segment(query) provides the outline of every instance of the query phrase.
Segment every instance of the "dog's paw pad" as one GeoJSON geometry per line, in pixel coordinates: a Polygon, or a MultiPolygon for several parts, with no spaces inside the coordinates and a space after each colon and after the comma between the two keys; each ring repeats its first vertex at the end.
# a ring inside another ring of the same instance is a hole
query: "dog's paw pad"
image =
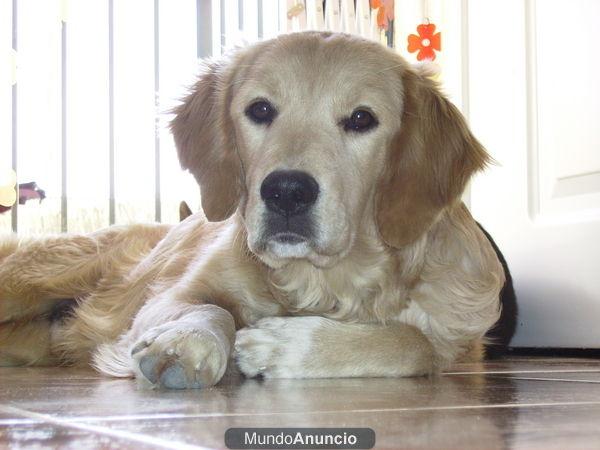
{"type": "Polygon", "coordinates": [[[161,385],[167,388],[176,389],[182,389],[187,387],[188,383],[184,368],[180,364],[176,363],[166,368],[162,374],[160,379],[161,385]]]}
{"type": "Polygon", "coordinates": [[[207,331],[189,328],[191,329],[170,329],[157,336],[149,345],[145,345],[149,340],[143,338],[134,346],[131,352],[134,360],[134,369],[140,379],[145,379],[156,386],[172,389],[199,388],[216,384],[225,372],[228,360],[228,352],[212,333],[207,331]]]}
{"type": "Polygon", "coordinates": [[[159,358],[156,356],[148,355],[141,358],[139,362],[139,366],[140,370],[144,376],[149,381],[154,384],[158,381],[158,368],[157,366],[159,358]]]}
{"type": "Polygon", "coordinates": [[[170,389],[202,388],[202,384],[196,380],[189,380],[186,374],[185,368],[179,363],[174,363],[174,364],[166,368],[161,375],[160,380],[160,384],[164,387],[170,389]]]}

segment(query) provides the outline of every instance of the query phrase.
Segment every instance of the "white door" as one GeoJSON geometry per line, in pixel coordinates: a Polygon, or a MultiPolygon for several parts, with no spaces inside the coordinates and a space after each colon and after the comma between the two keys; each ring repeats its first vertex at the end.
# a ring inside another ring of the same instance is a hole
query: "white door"
{"type": "Polygon", "coordinates": [[[512,345],[519,347],[563,347],[600,348],[600,26],[600,0],[505,0],[468,3],[469,115],[473,130],[499,164],[474,180],[471,191],[471,208],[475,217],[490,231],[505,254],[514,277],[520,310],[517,332],[512,345]]]}

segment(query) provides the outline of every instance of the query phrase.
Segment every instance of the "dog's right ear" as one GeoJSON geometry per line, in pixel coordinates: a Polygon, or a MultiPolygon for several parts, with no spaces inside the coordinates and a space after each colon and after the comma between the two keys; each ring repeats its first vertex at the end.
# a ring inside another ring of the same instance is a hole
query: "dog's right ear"
{"type": "Polygon", "coordinates": [[[461,113],[439,90],[434,82],[409,68],[404,68],[401,74],[404,93],[404,103],[400,131],[391,143],[388,162],[380,179],[376,196],[376,219],[381,238],[391,247],[400,248],[413,242],[430,229],[445,208],[458,204],[468,181],[474,173],[484,168],[491,159],[483,147],[471,133],[461,113]]]}
{"type": "Polygon", "coordinates": [[[202,207],[207,218],[211,221],[225,220],[235,212],[243,191],[241,163],[235,147],[234,129],[228,114],[232,82],[235,76],[234,63],[227,60],[207,62],[203,71],[182,104],[173,110],[175,116],[170,125],[174,138],[182,168],[187,169],[193,174],[200,186],[202,207]]]}

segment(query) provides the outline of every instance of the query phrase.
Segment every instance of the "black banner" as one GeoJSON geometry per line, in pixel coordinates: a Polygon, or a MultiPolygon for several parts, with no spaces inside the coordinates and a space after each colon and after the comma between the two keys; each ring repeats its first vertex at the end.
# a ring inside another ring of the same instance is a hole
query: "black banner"
{"type": "Polygon", "coordinates": [[[225,445],[230,449],[372,449],[375,444],[375,432],[369,428],[229,428],[225,434],[225,445]]]}

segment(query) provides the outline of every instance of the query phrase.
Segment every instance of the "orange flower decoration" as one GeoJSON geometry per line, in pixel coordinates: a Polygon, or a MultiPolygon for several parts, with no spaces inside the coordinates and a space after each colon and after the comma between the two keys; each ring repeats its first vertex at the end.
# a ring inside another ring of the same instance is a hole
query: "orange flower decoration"
{"type": "Polygon", "coordinates": [[[371,9],[377,10],[377,22],[379,29],[384,30],[388,30],[389,22],[394,20],[394,0],[370,0],[370,5],[371,9]]]}
{"type": "Polygon", "coordinates": [[[422,24],[417,27],[418,36],[411,33],[408,37],[408,52],[413,53],[418,51],[417,58],[418,61],[429,60],[433,61],[436,57],[435,50],[441,51],[441,33],[435,33],[436,26],[433,24],[422,24]]]}

